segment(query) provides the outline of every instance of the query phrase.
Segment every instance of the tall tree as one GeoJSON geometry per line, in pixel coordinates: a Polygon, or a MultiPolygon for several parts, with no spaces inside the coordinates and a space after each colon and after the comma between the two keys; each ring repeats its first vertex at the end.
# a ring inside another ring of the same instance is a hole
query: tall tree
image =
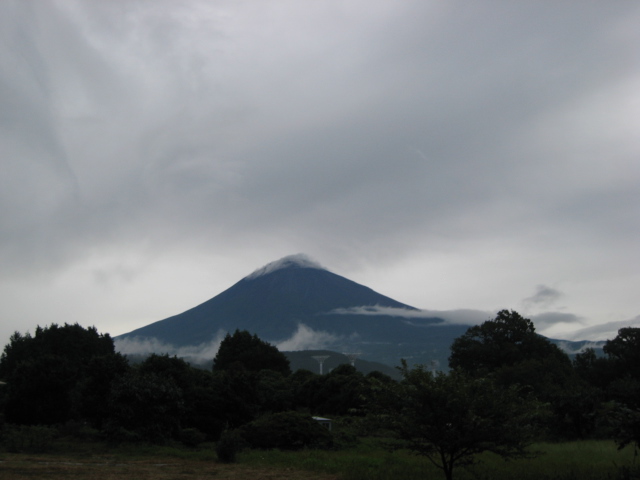
{"type": "Polygon", "coordinates": [[[365,408],[367,389],[367,379],[352,366],[347,364],[342,364],[325,375],[319,375],[313,374],[297,389],[299,401],[314,414],[325,415],[363,414],[365,408]]]}
{"type": "Polygon", "coordinates": [[[591,419],[597,406],[597,397],[576,373],[567,354],[546,338],[536,333],[533,322],[514,311],[501,310],[494,319],[468,329],[466,333],[453,342],[449,361],[451,368],[476,378],[489,377],[500,385],[508,387],[514,385],[525,387],[540,400],[551,405],[552,414],[547,425],[550,433],[560,438],[570,438],[586,436],[596,425],[591,419]],[[578,392],[585,399],[590,397],[590,401],[577,401],[576,396],[578,392]]]}
{"type": "Polygon", "coordinates": [[[152,354],[138,366],[140,373],[147,374],[153,374],[173,382],[180,390],[184,406],[180,420],[181,428],[194,428],[216,439],[224,425],[224,413],[218,408],[213,408],[219,406],[219,397],[225,393],[214,391],[213,376],[212,372],[192,367],[188,362],[175,356],[152,354]]]}
{"type": "Polygon", "coordinates": [[[640,380],[640,328],[627,327],[619,330],[617,335],[614,339],[608,340],[603,347],[604,352],[612,362],[619,377],[628,376],[640,380]]]}
{"type": "Polygon", "coordinates": [[[140,440],[161,443],[173,438],[177,438],[180,432],[180,421],[183,414],[184,405],[181,390],[169,376],[163,376],[150,372],[145,372],[133,368],[131,371],[115,380],[112,386],[109,396],[109,418],[105,426],[105,430],[109,438],[116,441],[127,440],[140,440]]]}
{"type": "Polygon", "coordinates": [[[60,326],[53,324],[48,327],[37,327],[34,335],[16,333],[12,335],[0,358],[0,377],[7,382],[7,397],[5,407],[5,417],[8,422],[24,424],[54,424],[82,416],[81,403],[77,399],[90,371],[89,366],[93,357],[116,356],[112,338],[107,334],[99,334],[94,327],[84,328],[77,324],[60,326]]]}
{"type": "Polygon", "coordinates": [[[79,383],[78,394],[79,409],[81,417],[87,421],[96,428],[101,429],[109,413],[108,404],[109,395],[114,381],[129,372],[131,368],[126,357],[118,353],[109,355],[95,356],[88,362],[84,379],[79,383]]]}
{"type": "Polygon", "coordinates": [[[213,366],[213,371],[232,370],[237,369],[255,372],[262,370],[273,370],[288,376],[291,372],[289,361],[284,354],[279,351],[276,347],[262,340],[256,335],[252,335],[247,331],[236,330],[233,335],[227,334],[223,340],[214,359],[213,366]]]}
{"type": "Polygon", "coordinates": [[[537,334],[532,321],[521,316],[517,311],[500,310],[494,319],[469,328],[465,334],[454,340],[451,349],[451,355],[449,359],[449,366],[475,376],[483,376],[504,367],[509,367],[525,361],[553,358],[569,367],[570,361],[566,354],[547,339],[537,334]]]}
{"type": "Polygon", "coordinates": [[[521,395],[515,386],[504,388],[487,379],[473,378],[459,371],[433,373],[420,366],[410,370],[403,360],[402,373],[405,379],[396,386],[390,384],[392,395],[387,398],[393,430],[405,441],[410,449],[426,457],[443,472],[446,479],[452,480],[455,467],[472,464],[476,455],[488,451],[506,458],[527,456],[527,447],[531,441],[539,405],[529,397],[521,395]]]}
{"type": "MultiPolygon", "coordinates": [[[[611,415],[614,427],[614,437],[620,448],[630,443],[635,443],[636,449],[640,444],[640,328],[628,327],[619,330],[615,338],[608,340],[603,347],[609,372],[608,382],[605,387],[606,397],[615,402],[615,408],[611,415]]],[[[592,372],[596,371],[597,364],[595,364],[592,372]]]]}

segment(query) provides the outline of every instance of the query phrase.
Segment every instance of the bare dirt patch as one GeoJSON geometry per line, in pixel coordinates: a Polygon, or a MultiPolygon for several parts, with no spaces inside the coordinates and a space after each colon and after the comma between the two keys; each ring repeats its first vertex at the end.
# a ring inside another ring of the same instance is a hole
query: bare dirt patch
{"type": "Polygon", "coordinates": [[[285,468],[261,468],[232,464],[223,464],[215,462],[159,458],[160,457],[146,458],[140,461],[126,461],[110,458],[84,458],[80,460],[76,458],[25,455],[17,454],[5,454],[0,457],[0,477],[4,480],[21,480],[39,478],[50,480],[91,479],[110,480],[191,480],[197,479],[260,480],[337,480],[337,476],[285,468]]]}

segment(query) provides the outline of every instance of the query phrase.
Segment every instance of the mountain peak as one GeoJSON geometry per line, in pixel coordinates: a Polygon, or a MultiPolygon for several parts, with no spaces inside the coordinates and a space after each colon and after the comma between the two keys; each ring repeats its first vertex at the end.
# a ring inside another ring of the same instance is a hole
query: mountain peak
{"type": "Polygon", "coordinates": [[[251,280],[271,273],[278,270],[289,268],[308,268],[324,270],[326,269],[305,254],[298,254],[294,255],[290,255],[270,263],[256,270],[245,278],[245,280],[251,280]]]}

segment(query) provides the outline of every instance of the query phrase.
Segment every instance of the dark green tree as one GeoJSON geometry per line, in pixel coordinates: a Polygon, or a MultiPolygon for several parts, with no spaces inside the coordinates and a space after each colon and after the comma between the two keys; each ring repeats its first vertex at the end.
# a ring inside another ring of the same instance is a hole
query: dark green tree
{"type": "Polygon", "coordinates": [[[170,356],[167,354],[156,354],[154,353],[146,358],[138,367],[139,371],[144,374],[155,374],[164,377],[170,378],[183,392],[193,388],[194,379],[192,375],[193,370],[189,363],[182,359],[175,356],[170,356]]]}
{"type": "Polygon", "coordinates": [[[7,397],[5,407],[5,420],[9,423],[28,425],[50,425],[63,423],[73,417],[72,405],[73,391],[79,378],[76,366],[63,357],[52,355],[40,355],[33,358],[20,361],[10,375],[7,382],[7,397]]]}
{"type": "Polygon", "coordinates": [[[536,421],[540,411],[536,401],[521,394],[515,386],[503,387],[486,378],[473,378],[459,371],[433,373],[420,366],[410,370],[404,361],[401,369],[404,380],[389,390],[385,402],[389,408],[390,428],[415,452],[426,457],[443,472],[446,479],[452,480],[455,467],[473,464],[477,454],[488,451],[501,456],[505,459],[528,456],[527,447],[532,440],[536,421]]]}
{"type": "Polygon", "coordinates": [[[129,372],[131,368],[126,358],[118,353],[110,355],[105,355],[92,357],[88,363],[86,369],[86,374],[84,378],[79,384],[77,399],[79,407],[80,416],[91,424],[94,428],[101,429],[109,413],[108,402],[109,396],[113,382],[129,372]]]}
{"type": "Polygon", "coordinates": [[[592,386],[603,391],[604,391],[612,380],[617,378],[618,374],[613,363],[609,358],[597,355],[593,348],[586,348],[583,352],[576,354],[573,360],[573,366],[575,371],[579,377],[592,386]]]}
{"type": "MultiPolygon", "coordinates": [[[[237,395],[227,388],[231,385],[238,386],[240,381],[226,383],[220,379],[224,372],[218,372],[215,377],[212,372],[193,367],[188,362],[175,356],[152,354],[137,367],[142,374],[153,374],[173,382],[180,391],[184,406],[180,419],[181,429],[195,429],[216,440],[227,424],[227,409],[238,409],[238,403],[254,402],[253,395],[249,394],[249,398],[242,400],[242,396],[247,394],[246,390],[237,395]],[[234,402],[228,402],[228,398],[234,398],[234,402]]],[[[275,396],[267,396],[270,401],[274,401],[275,396]]],[[[239,376],[246,376],[247,372],[239,373],[239,376]]],[[[275,371],[265,371],[277,375],[275,371]]]]}
{"type": "Polygon", "coordinates": [[[618,377],[623,377],[628,376],[640,380],[640,328],[627,327],[619,330],[617,336],[613,339],[607,341],[603,347],[604,352],[612,362],[618,377]]]}
{"type": "Polygon", "coordinates": [[[221,397],[224,393],[216,389],[214,380],[214,376],[211,371],[193,368],[192,373],[194,380],[193,388],[184,393],[185,410],[183,420],[183,427],[190,428],[195,428],[205,434],[212,439],[218,439],[220,434],[224,429],[226,425],[224,412],[215,406],[222,404],[221,397]]]}
{"type": "Polygon", "coordinates": [[[550,404],[552,414],[548,420],[548,433],[555,437],[570,438],[587,436],[595,427],[594,416],[598,408],[597,394],[577,374],[567,354],[545,337],[538,335],[532,322],[514,311],[502,310],[496,316],[494,320],[487,321],[480,325],[469,328],[466,333],[453,342],[449,362],[451,368],[477,378],[489,377],[500,385],[507,387],[514,385],[525,387],[521,392],[531,392],[538,400],[550,404]],[[578,391],[584,398],[576,399],[578,391]]]}
{"type": "Polygon", "coordinates": [[[363,414],[366,401],[366,381],[364,376],[351,365],[343,364],[337,367],[327,374],[314,377],[305,387],[306,391],[306,396],[309,400],[308,407],[312,413],[322,415],[332,415],[363,414]]]}
{"type": "Polygon", "coordinates": [[[297,412],[288,411],[265,415],[241,428],[240,433],[245,441],[253,448],[266,449],[299,450],[305,448],[330,448],[333,444],[332,436],[328,429],[307,415],[297,412]]]}
{"type": "Polygon", "coordinates": [[[6,345],[0,359],[0,378],[8,379],[12,374],[19,363],[39,356],[50,355],[63,357],[80,369],[90,357],[111,354],[115,352],[113,341],[108,334],[100,334],[95,327],[85,328],[76,323],[72,325],[68,324],[60,326],[53,324],[48,327],[37,327],[34,335],[15,332],[10,338],[10,343],[6,345]]]}
{"type": "Polygon", "coordinates": [[[293,400],[291,385],[287,379],[291,372],[288,359],[276,347],[245,331],[236,330],[233,335],[227,334],[221,344],[213,363],[213,383],[216,394],[215,407],[222,415],[225,428],[237,428],[255,419],[259,414],[277,412],[290,408],[293,400]]]}
{"type": "Polygon", "coordinates": [[[453,341],[449,361],[450,368],[463,371],[474,376],[485,376],[501,368],[515,365],[528,360],[555,358],[559,363],[569,366],[571,362],[565,353],[547,339],[537,334],[531,320],[524,318],[515,311],[500,310],[494,319],[469,328],[465,334],[453,341]]]}
{"type": "Polygon", "coordinates": [[[98,333],[95,327],[84,328],[77,324],[60,326],[53,324],[47,328],[37,327],[34,335],[16,333],[12,335],[0,358],[0,376],[7,384],[5,411],[6,422],[22,424],[43,424],[48,425],[65,422],[70,419],[81,419],[83,414],[81,396],[81,392],[86,385],[91,372],[89,367],[93,358],[115,356],[113,341],[109,335],[98,333]]]}
{"type": "Polygon", "coordinates": [[[268,413],[274,413],[292,410],[294,398],[292,385],[289,379],[291,377],[286,377],[279,372],[272,370],[262,370],[256,374],[257,378],[256,388],[261,412],[268,413]]]}
{"type": "Polygon", "coordinates": [[[613,433],[614,439],[620,450],[630,444],[635,444],[636,452],[640,446],[640,409],[630,408],[623,404],[617,404],[610,415],[610,420],[612,421],[614,429],[613,433]]]}
{"type": "Polygon", "coordinates": [[[223,371],[213,372],[212,384],[215,395],[214,400],[210,407],[221,415],[222,424],[224,429],[235,429],[255,419],[262,410],[259,398],[257,373],[243,370],[223,371]]]}
{"type": "Polygon", "coordinates": [[[603,350],[606,355],[606,363],[610,372],[609,381],[605,388],[605,395],[608,400],[613,400],[615,406],[611,416],[614,429],[614,437],[620,449],[632,442],[637,448],[640,444],[640,328],[627,327],[619,330],[616,338],[606,341],[603,350]]]}
{"type": "Polygon", "coordinates": [[[574,358],[574,367],[577,373],[592,385],[605,391],[609,390],[610,383],[626,378],[640,381],[640,328],[628,327],[619,330],[615,338],[606,341],[603,347],[604,356],[598,356],[593,348],[587,349],[574,358]]]}
{"type": "Polygon", "coordinates": [[[252,335],[247,331],[236,330],[233,335],[227,334],[222,342],[213,362],[213,371],[232,370],[245,370],[255,372],[262,370],[273,370],[287,376],[291,373],[289,362],[285,355],[279,351],[276,347],[262,340],[256,335],[252,335]]]}
{"type": "Polygon", "coordinates": [[[109,396],[109,418],[105,426],[106,435],[113,441],[146,441],[154,443],[163,443],[169,440],[179,438],[181,420],[184,406],[181,390],[170,377],[133,369],[128,373],[114,381],[109,396]]]}

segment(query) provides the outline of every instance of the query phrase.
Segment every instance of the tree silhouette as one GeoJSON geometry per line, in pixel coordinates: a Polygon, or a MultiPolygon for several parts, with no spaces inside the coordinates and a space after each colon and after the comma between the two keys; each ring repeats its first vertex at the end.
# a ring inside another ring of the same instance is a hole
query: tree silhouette
{"type": "Polygon", "coordinates": [[[455,466],[472,464],[476,455],[486,451],[508,458],[529,456],[526,448],[531,441],[538,409],[536,401],[520,394],[516,387],[504,388],[487,379],[470,377],[458,371],[447,374],[440,372],[434,374],[420,365],[410,371],[404,361],[401,369],[404,379],[393,391],[390,413],[393,430],[407,443],[409,448],[427,458],[443,472],[447,480],[452,480],[455,466]]]}
{"type": "Polygon", "coordinates": [[[233,335],[227,334],[223,340],[213,362],[213,371],[232,370],[243,370],[255,372],[262,370],[273,370],[288,376],[291,372],[289,361],[284,354],[279,351],[276,347],[262,340],[256,335],[252,335],[247,331],[236,330],[233,335]]]}

